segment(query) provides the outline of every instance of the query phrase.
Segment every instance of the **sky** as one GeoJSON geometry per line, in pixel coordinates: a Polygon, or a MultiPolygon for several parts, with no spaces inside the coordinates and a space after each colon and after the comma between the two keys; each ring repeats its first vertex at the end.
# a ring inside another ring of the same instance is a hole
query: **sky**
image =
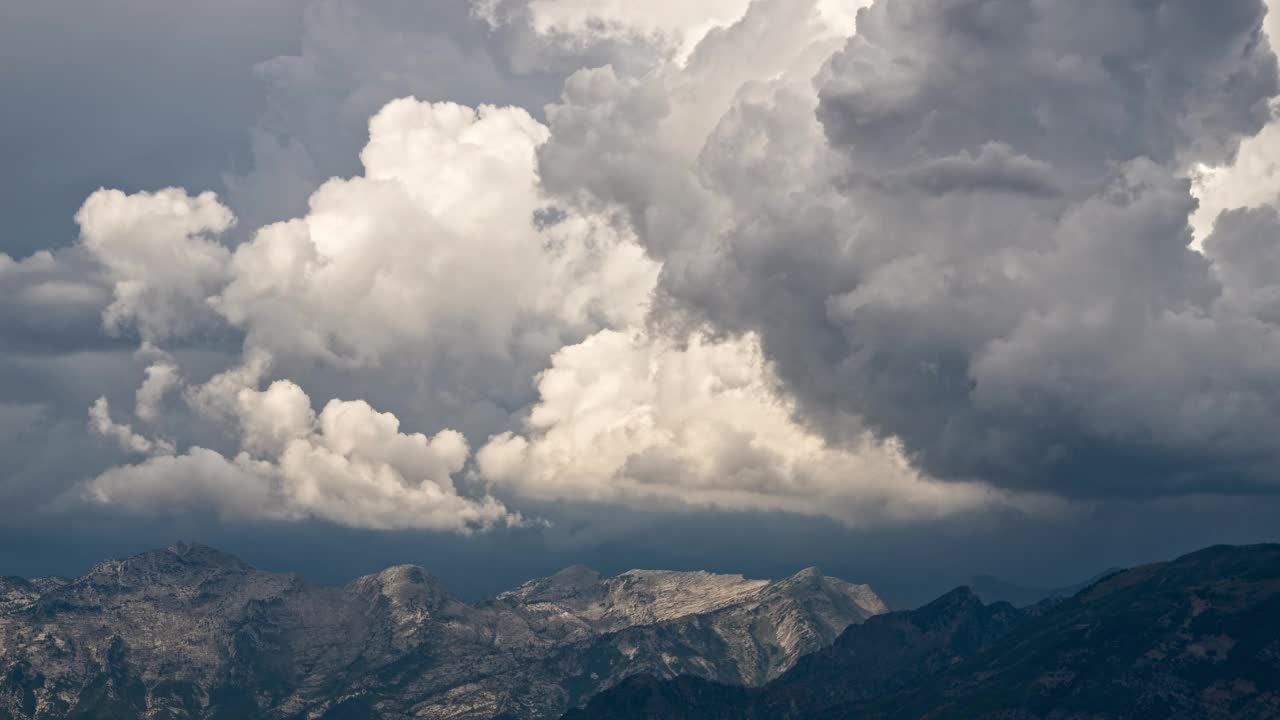
{"type": "Polygon", "coordinates": [[[400,561],[423,564],[463,597],[478,598],[578,562],[609,572],[654,566],[779,577],[809,566],[879,588],[895,606],[919,604],[979,573],[1046,588],[1212,544],[1280,541],[1280,124],[1275,118],[1280,78],[1263,0],[724,0],[635,4],[605,0],[357,0],[16,2],[0,11],[0,465],[0,575],[80,574],[94,562],[188,539],[217,545],[258,565],[334,584],[400,561]]]}

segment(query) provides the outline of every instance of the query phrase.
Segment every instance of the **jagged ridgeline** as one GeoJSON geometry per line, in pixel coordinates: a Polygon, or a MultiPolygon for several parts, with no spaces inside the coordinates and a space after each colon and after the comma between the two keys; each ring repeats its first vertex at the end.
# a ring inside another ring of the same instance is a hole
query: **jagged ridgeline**
{"type": "Polygon", "coordinates": [[[958,589],[917,610],[884,614],[846,630],[833,645],[803,659],[780,678],[760,688],[744,688],[688,676],[667,681],[651,677],[634,677],[592,699],[585,709],[569,713],[565,720],[836,720],[1136,720],[1274,720],[1280,717],[1280,544],[1248,547],[1212,547],[1172,561],[1112,573],[1068,599],[1055,598],[1021,609],[1005,602],[984,605],[970,589],[958,589]]]}
{"type": "Polygon", "coordinates": [[[0,578],[0,720],[78,718],[84,720],[203,720],[407,718],[552,718],[634,674],[662,677],[688,675],[731,684],[758,685],[780,676],[802,656],[828,645],[850,625],[887,610],[871,588],[804,571],[784,580],[768,581],[702,572],[631,571],[612,578],[578,566],[474,605],[457,600],[420,566],[397,566],[340,587],[314,586],[296,576],[264,572],[207,546],[181,544],[123,560],[104,561],[78,580],[0,578]]]}

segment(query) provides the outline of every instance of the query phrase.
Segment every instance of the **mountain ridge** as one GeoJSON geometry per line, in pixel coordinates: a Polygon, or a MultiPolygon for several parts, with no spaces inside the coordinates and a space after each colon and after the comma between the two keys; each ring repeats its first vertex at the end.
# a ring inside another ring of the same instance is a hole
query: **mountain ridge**
{"type": "Polygon", "coordinates": [[[974,575],[967,584],[985,603],[1005,601],[1019,607],[1026,607],[1047,599],[1064,598],[1072,596],[1081,590],[1124,569],[1120,567],[1113,566],[1080,582],[1051,588],[1025,586],[1006,581],[990,574],[974,575]]]}
{"type": "Polygon", "coordinates": [[[805,657],[780,677],[758,688],[734,687],[688,676],[667,680],[635,675],[594,697],[585,707],[565,714],[565,720],[781,720],[855,718],[862,720],[1030,720],[1195,719],[1269,720],[1280,717],[1280,544],[1244,546],[1213,546],[1170,560],[1108,574],[1068,598],[1052,598],[1023,609],[1004,602],[985,604],[970,588],[959,588],[918,609],[879,615],[847,629],[831,646],[805,657]]]}
{"type": "Polygon", "coordinates": [[[579,565],[476,603],[463,602],[420,565],[396,565],[337,586],[315,586],[295,574],[261,572],[234,556],[203,544],[178,544],[96,564],[82,577],[38,586],[29,580],[0,581],[0,720],[71,718],[257,719],[447,717],[462,720],[507,716],[521,718],[552,717],[636,672],[700,675],[722,681],[759,684],[779,675],[800,657],[833,640],[845,627],[885,610],[872,589],[808,571],[773,581],[701,572],[633,570],[609,578],[579,565]]]}

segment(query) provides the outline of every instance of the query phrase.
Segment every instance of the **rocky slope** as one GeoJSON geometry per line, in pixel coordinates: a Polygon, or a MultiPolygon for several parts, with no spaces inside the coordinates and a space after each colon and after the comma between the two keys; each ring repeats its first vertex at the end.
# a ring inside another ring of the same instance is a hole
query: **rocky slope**
{"type": "Polygon", "coordinates": [[[1108,576],[1069,599],[1051,600],[1023,610],[1003,602],[985,606],[969,589],[957,590],[918,610],[882,615],[847,630],[832,647],[803,659],[782,677],[760,688],[749,689],[688,677],[667,681],[638,675],[593,698],[585,709],[567,714],[566,719],[760,720],[857,718],[861,720],[1001,720],[1206,719],[1273,720],[1280,717],[1280,545],[1210,548],[1169,562],[1140,567],[1108,576]]]}
{"type": "Polygon", "coordinates": [[[91,718],[98,720],[427,718],[550,718],[638,672],[664,677],[686,674],[728,683],[756,685],[777,677],[804,655],[826,646],[848,626],[887,610],[872,590],[808,571],[774,582],[697,572],[632,571],[610,579],[578,566],[474,605],[458,601],[421,567],[397,566],[337,588],[312,586],[295,576],[262,572],[209,547],[181,545],[99,565],[77,580],[0,578],[0,719],[91,718]]]}
{"type": "Polygon", "coordinates": [[[565,716],[574,720],[589,718],[655,718],[691,720],[736,720],[740,718],[808,717],[809,713],[855,701],[872,699],[910,687],[995,644],[1037,611],[1018,609],[1007,603],[984,605],[969,588],[959,588],[916,610],[883,614],[845,631],[831,646],[800,659],[792,669],[773,682],[755,690],[731,683],[719,683],[688,675],[667,681],[651,675],[635,676],[593,699],[586,709],[565,716]]]}

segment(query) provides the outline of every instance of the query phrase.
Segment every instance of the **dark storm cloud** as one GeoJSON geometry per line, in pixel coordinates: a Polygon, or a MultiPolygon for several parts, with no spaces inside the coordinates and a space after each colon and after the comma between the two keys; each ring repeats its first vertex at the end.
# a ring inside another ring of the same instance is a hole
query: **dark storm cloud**
{"type": "Polygon", "coordinates": [[[1267,100],[1275,93],[1276,70],[1266,38],[1260,32],[1265,10],[1262,0],[1232,0],[1207,4],[1196,0],[1040,2],[1033,0],[908,0],[877,3],[859,15],[859,32],[833,60],[822,82],[819,115],[834,146],[848,148],[861,172],[898,169],[911,158],[937,158],[999,142],[1054,167],[1060,174],[1097,178],[1109,164],[1143,156],[1162,163],[1176,159],[1215,162],[1231,156],[1241,135],[1254,135],[1270,117],[1267,100]]]}
{"type": "Polygon", "coordinates": [[[955,192],[1001,192],[1019,194],[1053,196],[1061,192],[1052,169],[1049,165],[1014,153],[1006,146],[994,143],[983,146],[976,155],[965,152],[952,156],[930,160],[903,173],[907,183],[927,193],[940,195],[955,192]]]}
{"type": "Polygon", "coordinates": [[[1214,232],[1206,242],[1206,252],[1215,259],[1215,269],[1227,291],[1224,301],[1235,305],[1245,312],[1272,326],[1280,326],[1280,213],[1272,206],[1231,210],[1223,213],[1216,223],[1214,232]]]}
{"type": "MultiPolygon", "coordinates": [[[[1014,485],[1046,487],[1071,494],[1156,493],[1269,484],[1274,462],[1254,424],[1275,412],[1277,397],[1257,376],[1259,362],[1237,358],[1269,353],[1274,328],[1216,307],[1217,284],[1208,263],[1190,249],[1186,219],[1194,205],[1174,163],[1229,159],[1242,135],[1257,132],[1268,118],[1267,102],[1276,90],[1276,65],[1260,29],[1265,9],[1260,2],[1105,2],[1041,3],[960,0],[937,3],[880,3],[862,15],[859,35],[833,60],[818,112],[829,137],[859,172],[889,172],[922,156],[944,156],[995,141],[1055,171],[1063,185],[1101,181],[1064,206],[1048,208],[1028,226],[1011,225],[1004,238],[966,231],[973,212],[1000,213],[1006,204],[983,198],[920,208],[935,224],[828,307],[828,321],[838,326],[847,347],[833,381],[857,392],[855,403],[871,422],[903,438],[925,468],[944,476],[979,476],[1014,485]],[[933,277],[942,287],[903,303],[874,289],[881,277],[888,281],[933,277]],[[922,258],[925,266],[895,279],[894,271],[922,258]],[[1234,351],[1216,352],[1206,344],[1206,333],[1218,342],[1234,351]]],[[[888,229],[920,228],[918,219],[873,197],[859,199],[888,229]]],[[[859,239],[876,247],[895,240],[870,234],[859,239]]]]}
{"type": "MultiPolygon", "coordinates": [[[[1188,218],[1196,206],[1184,171],[1190,162],[1223,162],[1269,119],[1268,103],[1277,90],[1276,62],[1261,28],[1265,8],[1259,0],[1034,2],[1030,0],[909,0],[877,3],[859,15],[859,32],[817,77],[821,128],[846,167],[836,175],[843,198],[831,202],[816,184],[799,191],[776,178],[789,172],[782,100],[755,127],[777,151],[760,182],[776,190],[768,201],[717,168],[743,131],[725,120],[701,157],[703,194],[680,190],[692,202],[729,201],[736,217],[716,242],[693,246],[676,222],[661,224],[680,205],[646,206],[636,215],[650,246],[667,260],[662,280],[669,306],[732,331],[757,330],[783,378],[799,395],[813,425],[841,411],[858,415],[880,434],[900,439],[919,467],[933,475],[1078,497],[1145,496],[1199,492],[1275,492],[1280,459],[1268,431],[1280,421],[1280,335],[1262,306],[1232,301],[1237,295],[1266,296],[1273,280],[1235,273],[1230,253],[1241,241],[1209,241],[1207,257],[1192,249],[1188,218]]],[[[1277,237],[1257,234],[1243,254],[1269,256],[1277,237]]],[[[600,195],[624,200],[615,177],[600,195]]],[[[1235,235],[1241,222],[1227,222],[1221,232],[1235,235]]],[[[762,112],[743,100],[736,113],[762,112]]]]}

